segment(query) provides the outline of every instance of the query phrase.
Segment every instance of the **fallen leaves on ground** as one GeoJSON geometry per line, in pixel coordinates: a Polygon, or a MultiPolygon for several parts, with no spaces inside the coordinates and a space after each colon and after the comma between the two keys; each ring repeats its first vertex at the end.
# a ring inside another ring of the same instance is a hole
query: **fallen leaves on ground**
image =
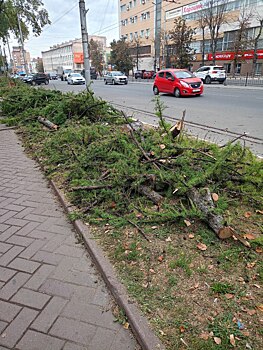
{"type": "Polygon", "coordinates": [[[215,343],[218,345],[220,345],[222,341],[221,338],[217,337],[215,337],[213,338],[215,343]]]}
{"type": "Polygon", "coordinates": [[[214,202],[217,202],[219,198],[218,194],[214,193],[212,193],[212,198],[214,202]]]}
{"type": "Polygon", "coordinates": [[[232,333],[230,336],[230,342],[233,347],[235,347],[236,346],[235,339],[234,335],[232,333]]]}
{"type": "Polygon", "coordinates": [[[252,233],[248,233],[244,235],[243,238],[250,240],[252,240],[256,238],[255,235],[251,234],[252,233]]]}
{"type": "Polygon", "coordinates": [[[203,251],[207,250],[207,246],[203,243],[198,243],[197,246],[198,249],[203,251]]]}

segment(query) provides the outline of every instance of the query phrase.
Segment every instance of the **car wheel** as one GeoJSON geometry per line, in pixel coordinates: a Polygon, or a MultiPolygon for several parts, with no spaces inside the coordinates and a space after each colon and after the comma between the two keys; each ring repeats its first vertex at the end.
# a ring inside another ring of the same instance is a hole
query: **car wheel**
{"type": "Polygon", "coordinates": [[[181,93],[179,88],[176,88],[174,91],[174,96],[178,98],[181,96],[181,93]]]}
{"type": "Polygon", "coordinates": [[[67,82],[68,86],[70,84],[68,80],[67,82]]]}
{"type": "Polygon", "coordinates": [[[115,85],[116,84],[115,80],[112,80],[112,84],[115,85]]]}
{"type": "Polygon", "coordinates": [[[36,82],[34,81],[33,80],[31,84],[34,86],[36,86],[36,82]]]}
{"type": "Polygon", "coordinates": [[[225,82],[223,81],[219,81],[219,84],[223,84],[225,82]]]}
{"type": "Polygon", "coordinates": [[[155,86],[154,85],[153,90],[154,95],[158,95],[159,94],[159,90],[157,86],[155,86]]]}
{"type": "Polygon", "coordinates": [[[206,76],[205,81],[204,80],[205,84],[211,84],[211,77],[210,76],[206,76]]]}
{"type": "Polygon", "coordinates": [[[125,84],[126,86],[128,83],[128,81],[126,81],[125,84]]]}
{"type": "Polygon", "coordinates": [[[105,85],[107,85],[107,80],[105,78],[104,83],[105,81],[105,85]]]}
{"type": "Polygon", "coordinates": [[[45,80],[45,85],[48,85],[49,83],[49,81],[47,80],[45,80]]]}

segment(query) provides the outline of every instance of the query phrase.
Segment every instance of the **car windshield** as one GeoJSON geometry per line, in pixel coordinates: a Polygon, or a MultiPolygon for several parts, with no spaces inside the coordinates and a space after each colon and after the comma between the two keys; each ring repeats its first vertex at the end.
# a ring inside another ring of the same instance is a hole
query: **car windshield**
{"type": "Polygon", "coordinates": [[[179,79],[193,78],[194,76],[191,72],[187,71],[178,71],[174,72],[174,75],[179,79]]]}
{"type": "Polygon", "coordinates": [[[112,75],[115,76],[121,76],[124,74],[122,72],[116,71],[117,72],[112,72],[112,75]]]}
{"type": "Polygon", "coordinates": [[[77,73],[74,73],[70,75],[73,77],[82,77],[81,74],[77,73]]]}

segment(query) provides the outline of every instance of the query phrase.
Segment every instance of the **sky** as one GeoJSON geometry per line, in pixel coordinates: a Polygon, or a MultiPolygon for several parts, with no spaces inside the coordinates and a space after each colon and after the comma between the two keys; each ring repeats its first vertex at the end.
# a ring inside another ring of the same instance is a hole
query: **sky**
{"type": "MultiPolygon", "coordinates": [[[[39,37],[30,36],[28,40],[25,41],[25,49],[30,52],[31,58],[36,57],[41,57],[41,52],[49,49],[52,45],[61,43],[76,38],[81,38],[79,7],[79,0],[42,0],[45,8],[48,12],[52,25],[44,27],[43,31],[39,37]]],[[[119,38],[118,19],[118,0],[85,0],[87,10],[88,8],[87,19],[88,35],[101,35],[107,37],[107,46],[109,46],[111,41],[119,38]]],[[[17,44],[14,39],[12,44],[15,45],[17,44]]]]}

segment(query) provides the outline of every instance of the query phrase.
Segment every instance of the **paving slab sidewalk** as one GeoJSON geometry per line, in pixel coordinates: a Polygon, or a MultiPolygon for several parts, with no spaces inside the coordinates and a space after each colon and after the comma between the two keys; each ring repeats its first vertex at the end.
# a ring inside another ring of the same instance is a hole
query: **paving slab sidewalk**
{"type": "Polygon", "coordinates": [[[13,131],[0,124],[0,349],[37,350],[133,350],[140,349],[132,333],[114,321],[114,316],[111,311],[112,299],[105,285],[84,248],[76,242],[75,234],[72,224],[68,222],[67,218],[52,191],[38,168],[37,164],[26,156],[21,145],[13,131]]]}

